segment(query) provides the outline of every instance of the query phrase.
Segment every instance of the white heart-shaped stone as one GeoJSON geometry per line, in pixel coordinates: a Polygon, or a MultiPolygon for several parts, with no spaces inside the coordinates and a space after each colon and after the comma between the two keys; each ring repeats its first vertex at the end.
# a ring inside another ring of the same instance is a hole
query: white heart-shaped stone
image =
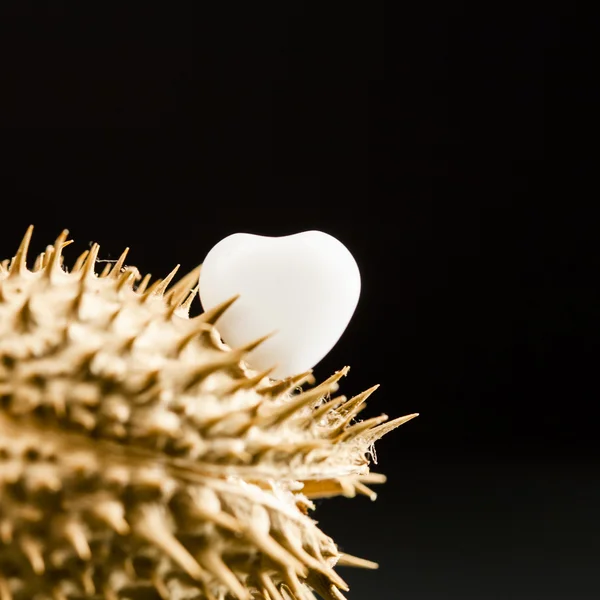
{"type": "Polygon", "coordinates": [[[224,341],[231,347],[239,347],[275,331],[273,336],[250,353],[247,360],[252,368],[260,370],[276,367],[271,376],[275,378],[282,378],[311,369],[331,350],[345,330],[357,306],[361,286],[358,265],[348,249],[334,237],[319,231],[309,231],[288,236],[270,237],[241,233],[231,235],[219,242],[208,254],[202,266],[199,283],[200,299],[204,310],[208,310],[238,294],[239,298],[219,319],[217,327],[224,341]]]}

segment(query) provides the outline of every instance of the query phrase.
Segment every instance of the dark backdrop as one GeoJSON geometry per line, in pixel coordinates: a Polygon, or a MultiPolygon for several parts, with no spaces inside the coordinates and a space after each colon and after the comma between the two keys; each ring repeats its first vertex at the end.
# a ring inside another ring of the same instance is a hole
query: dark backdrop
{"type": "Polygon", "coordinates": [[[599,98],[593,42],[595,23],[574,4],[536,10],[472,3],[332,3],[157,3],[133,10],[75,9],[60,1],[39,6],[23,1],[4,4],[0,28],[0,118],[4,151],[1,165],[0,254],[10,256],[29,222],[36,224],[34,247],[39,252],[66,226],[83,250],[91,240],[100,242],[104,258],[115,258],[125,246],[131,246],[130,260],[145,271],[164,275],[177,262],[190,269],[224,236],[240,231],[277,236],[317,228],[339,237],[355,254],[363,276],[363,292],[357,313],[339,344],[316,369],[321,379],[347,363],[353,367],[341,390],[351,395],[380,382],[366,415],[420,412],[421,416],[380,442],[378,470],[390,475],[377,501],[340,499],[318,503],[318,519],[346,551],[380,561],[380,572],[344,572],[353,587],[349,598],[576,600],[598,599],[600,477],[598,455],[598,222],[592,209],[598,198],[586,187],[598,150],[590,125],[599,98]]]}

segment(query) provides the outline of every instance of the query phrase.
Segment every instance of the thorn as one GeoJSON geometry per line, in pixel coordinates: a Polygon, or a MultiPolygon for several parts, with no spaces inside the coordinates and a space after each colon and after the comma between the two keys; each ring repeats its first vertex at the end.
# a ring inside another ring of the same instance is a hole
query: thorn
{"type": "Polygon", "coordinates": [[[189,552],[177,539],[169,529],[166,520],[159,507],[155,505],[145,505],[138,507],[132,524],[135,532],[164,552],[191,577],[198,581],[204,580],[206,576],[204,569],[200,566],[189,552]]]}
{"type": "Polygon", "coordinates": [[[183,303],[179,306],[179,310],[184,311],[189,318],[189,312],[193,301],[198,293],[199,289],[199,285],[196,285],[189,293],[189,294],[183,303]]]}
{"type": "Polygon", "coordinates": [[[413,413],[393,420],[387,423],[375,427],[369,431],[367,433],[366,437],[370,443],[372,443],[380,439],[385,435],[398,427],[419,416],[419,413],[413,413]]]}
{"type": "Polygon", "coordinates": [[[341,395],[325,403],[321,406],[317,408],[307,417],[306,424],[307,426],[313,423],[317,423],[327,414],[335,409],[337,409],[343,404],[347,402],[347,396],[341,395]]]}
{"type": "Polygon", "coordinates": [[[75,520],[71,520],[64,525],[64,534],[75,550],[77,554],[82,560],[89,561],[91,558],[91,552],[85,531],[82,525],[75,520]]]}
{"type": "Polygon", "coordinates": [[[231,366],[240,362],[242,358],[242,354],[235,350],[233,351],[223,352],[222,357],[205,363],[195,368],[192,374],[184,384],[184,390],[187,391],[206,377],[212,373],[226,367],[231,366]]]}
{"type": "Polygon", "coordinates": [[[259,394],[274,396],[280,395],[298,387],[300,387],[306,383],[314,386],[315,379],[312,373],[312,369],[303,373],[289,377],[261,390],[257,390],[259,394]]]}
{"type": "Polygon", "coordinates": [[[347,600],[347,599],[339,590],[336,586],[332,584],[330,587],[330,591],[331,597],[332,600],[347,600]]]}
{"type": "Polygon", "coordinates": [[[62,249],[70,243],[66,241],[69,233],[69,231],[65,229],[61,233],[56,240],[45,271],[48,278],[50,278],[61,270],[62,272],[61,263],[62,249]]]}
{"type": "Polygon", "coordinates": [[[11,263],[10,270],[11,275],[20,275],[27,270],[26,262],[27,260],[27,255],[33,231],[33,225],[30,225],[27,230],[11,263]]]}
{"type": "Polygon", "coordinates": [[[258,576],[259,581],[263,588],[268,594],[272,600],[285,600],[281,594],[270,577],[265,570],[261,570],[258,576]]]}
{"type": "Polygon", "coordinates": [[[336,443],[344,442],[356,437],[365,431],[371,429],[373,429],[379,425],[386,422],[389,417],[384,414],[383,415],[360,422],[353,425],[341,433],[335,440],[336,443]]]}
{"type": "Polygon", "coordinates": [[[251,600],[252,596],[248,590],[239,580],[236,576],[227,566],[220,555],[214,549],[208,548],[198,554],[198,558],[204,567],[222,583],[237,600],[251,600]]]}
{"type": "Polygon", "coordinates": [[[207,323],[213,325],[217,322],[217,321],[222,315],[240,296],[238,294],[216,306],[206,311],[197,317],[195,317],[194,321],[207,323]]]}
{"type": "Polygon", "coordinates": [[[129,247],[126,247],[112,268],[110,273],[110,277],[115,279],[119,277],[129,250],[129,247]]]}
{"type": "Polygon", "coordinates": [[[117,289],[120,293],[120,291],[126,288],[133,290],[133,286],[139,274],[136,268],[133,267],[122,273],[117,284],[117,289]]]}
{"type": "Polygon", "coordinates": [[[350,423],[365,407],[365,402],[369,397],[375,391],[381,386],[375,385],[347,401],[346,403],[341,406],[337,413],[339,420],[338,424],[334,427],[330,433],[330,437],[336,437],[342,433],[350,424],[350,423]]]}
{"type": "Polygon", "coordinates": [[[152,298],[155,294],[157,289],[158,289],[162,282],[162,279],[158,279],[146,290],[145,290],[142,296],[142,301],[145,302],[152,298]]]}
{"type": "Polygon", "coordinates": [[[90,249],[82,267],[82,280],[95,276],[95,266],[100,246],[95,242],[90,249]]]}
{"type": "Polygon", "coordinates": [[[249,343],[237,348],[235,351],[239,352],[245,355],[253,351],[254,350],[277,333],[278,332],[274,331],[257,339],[249,343]]]}
{"type": "Polygon", "coordinates": [[[157,296],[163,297],[166,290],[169,285],[175,276],[180,267],[179,263],[161,282],[159,286],[155,289],[154,294],[157,296]]]}
{"type": "Polygon", "coordinates": [[[295,572],[290,568],[286,568],[284,571],[284,579],[287,585],[290,589],[293,594],[294,594],[293,598],[302,598],[304,595],[304,587],[298,578],[295,572]]]}
{"type": "Polygon", "coordinates": [[[151,273],[147,273],[143,278],[139,285],[137,286],[136,291],[140,295],[144,293],[146,289],[151,278],[151,273]]]}
{"type": "Polygon", "coordinates": [[[341,553],[338,560],[337,565],[358,568],[373,570],[377,570],[379,568],[379,564],[375,562],[357,557],[346,553],[341,553]]]}
{"type": "Polygon", "coordinates": [[[20,545],[23,552],[29,561],[35,574],[42,575],[45,570],[45,565],[44,563],[41,544],[36,540],[28,536],[23,536],[20,541],[20,545]]]}
{"type": "Polygon", "coordinates": [[[163,579],[156,573],[151,574],[151,581],[155,588],[155,589],[161,600],[169,600],[170,594],[168,589],[163,579]]]}
{"type": "Polygon", "coordinates": [[[377,384],[357,395],[353,397],[342,406],[340,412],[341,414],[348,415],[352,414],[353,415],[357,413],[356,409],[362,405],[381,385],[377,384]]]}
{"type": "Polygon", "coordinates": [[[305,550],[296,536],[287,534],[285,530],[282,530],[278,541],[283,544],[285,548],[311,569],[320,573],[336,584],[339,587],[348,592],[349,586],[327,563],[320,561],[305,550]]]}
{"type": "Polygon", "coordinates": [[[176,347],[176,353],[179,354],[194,340],[203,335],[210,334],[212,331],[213,327],[204,323],[201,323],[196,327],[189,333],[184,336],[178,343],[176,347]]]}
{"type": "Polygon", "coordinates": [[[166,301],[168,305],[167,318],[170,319],[179,311],[181,310],[181,306],[184,300],[189,293],[189,291],[185,291],[176,295],[170,296],[170,299],[166,301]]]}
{"type": "Polygon", "coordinates": [[[100,273],[99,278],[104,278],[108,277],[112,267],[110,262],[108,262],[100,273]]]}
{"type": "Polygon", "coordinates": [[[270,415],[266,415],[261,421],[267,425],[274,425],[280,423],[304,407],[316,402],[329,393],[337,391],[339,387],[337,383],[339,379],[347,374],[349,367],[345,367],[333,375],[316,387],[303,392],[291,398],[289,402],[277,407],[270,415]]]}
{"type": "Polygon", "coordinates": [[[218,526],[239,536],[243,532],[240,524],[236,518],[221,510],[220,503],[215,494],[206,488],[196,488],[189,491],[187,496],[179,498],[182,510],[193,520],[204,520],[213,522],[218,526]]]}
{"type": "Polygon", "coordinates": [[[235,381],[229,386],[226,388],[225,393],[231,394],[238,391],[242,389],[251,389],[256,387],[263,379],[267,377],[273,372],[276,367],[272,367],[259,373],[252,377],[243,378],[235,381]]]}
{"type": "Polygon", "coordinates": [[[98,518],[104,522],[121,535],[125,535],[130,532],[130,528],[125,518],[125,510],[123,505],[119,502],[115,500],[110,500],[106,499],[96,503],[91,507],[92,513],[98,518]]]}
{"type": "Polygon", "coordinates": [[[181,294],[187,295],[192,288],[198,284],[198,281],[201,265],[191,270],[190,272],[185,275],[177,282],[173,286],[166,296],[165,299],[171,304],[176,303],[175,298],[181,294]]]}
{"type": "Polygon", "coordinates": [[[251,524],[245,528],[244,532],[259,549],[277,563],[281,565],[286,569],[290,569],[297,573],[303,577],[307,575],[307,567],[288,551],[274,540],[267,532],[266,534],[251,524]]]}
{"type": "Polygon", "coordinates": [[[43,267],[45,259],[45,255],[43,251],[42,253],[37,256],[35,260],[32,272],[39,272],[43,267]]]}
{"type": "Polygon", "coordinates": [[[71,270],[72,274],[80,271],[85,261],[85,260],[89,253],[89,250],[86,250],[77,258],[71,270]]]}

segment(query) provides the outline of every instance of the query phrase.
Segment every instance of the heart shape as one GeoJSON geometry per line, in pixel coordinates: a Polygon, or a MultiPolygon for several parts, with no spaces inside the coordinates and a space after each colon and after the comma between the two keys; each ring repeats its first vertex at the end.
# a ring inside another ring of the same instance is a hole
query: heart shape
{"type": "Polygon", "coordinates": [[[276,367],[271,376],[275,378],[282,378],[311,369],[331,350],[345,330],[357,306],[361,286],[358,265],[349,250],[337,239],[321,231],[308,231],[288,236],[271,237],[242,233],[233,234],[216,244],[208,254],[202,266],[199,283],[200,299],[204,310],[208,310],[238,294],[240,298],[219,318],[218,329],[223,339],[230,347],[239,347],[272,332],[273,336],[250,353],[247,360],[251,367],[260,370],[276,367]]]}

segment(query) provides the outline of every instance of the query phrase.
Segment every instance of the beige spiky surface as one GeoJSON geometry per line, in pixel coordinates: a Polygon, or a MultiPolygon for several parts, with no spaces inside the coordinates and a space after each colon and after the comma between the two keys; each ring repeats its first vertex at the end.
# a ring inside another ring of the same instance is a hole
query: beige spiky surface
{"type": "Polygon", "coordinates": [[[125,255],[96,275],[97,244],[79,257],[69,272],[63,266],[62,249],[68,244],[66,231],[27,269],[30,227],[15,257],[0,264],[0,600],[201,600],[280,600],[341,599],[348,586],[334,570],[337,565],[372,567],[373,563],[342,554],[311,518],[312,499],[337,495],[374,494],[364,483],[382,483],[384,477],[369,473],[368,456],[376,439],[416,415],[387,422],[385,416],[360,422],[356,417],[375,387],[353,398],[332,397],[347,369],[342,369],[319,386],[301,390],[301,385],[314,383],[309,372],[280,382],[249,369],[243,358],[256,344],[233,350],[222,344],[214,325],[229,303],[191,319],[188,315],[199,267],[169,288],[175,272],[149,286],[134,267],[124,267],[125,255]]]}

